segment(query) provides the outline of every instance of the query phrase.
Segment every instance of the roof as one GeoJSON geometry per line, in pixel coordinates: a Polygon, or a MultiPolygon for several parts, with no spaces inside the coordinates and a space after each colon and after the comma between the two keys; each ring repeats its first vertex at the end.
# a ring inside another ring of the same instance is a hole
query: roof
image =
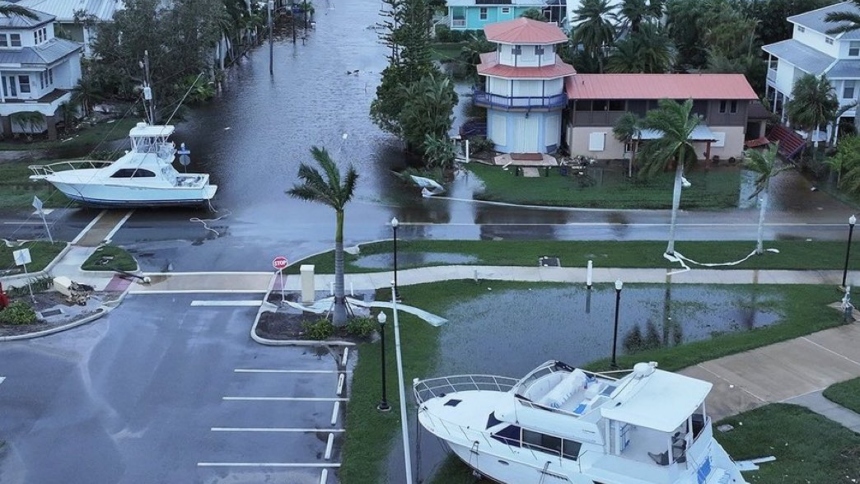
{"type": "Polygon", "coordinates": [[[492,23],[485,26],[484,30],[488,41],[497,43],[510,44],[534,44],[547,45],[567,42],[568,38],[560,28],[555,24],[524,18],[518,18],[511,21],[492,23]]]}
{"type": "Polygon", "coordinates": [[[100,20],[105,21],[111,21],[115,11],[122,9],[124,4],[122,0],[21,0],[17,4],[24,7],[39,10],[55,16],[58,21],[63,22],[70,22],[74,21],[76,11],[82,10],[89,14],[93,15],[100,20]]]}
{"type": "Polygon", "coordinates": [[[83,48],[83,44],[65,39],[57,38],[53,38],[38,46],[34,47],[30,46],[15,50],[0,49],[0,65],[49,65],[83,48]]]}
{"type": "Polygon", "coordinates": [[[720,99],[757,100],[758,96],[749,84],[743,74],[577,74],[566,79],[565,86],[568,95],[572,100],[587,99],[685,99],[703,100],[720,99]]]}
{"type": "Polygon", "coordinates": [[[843,59],[845,60],[839,60],[826,71],[826,74],[829,79],[856,79],[860,78],[860,60],[852,59],[854,60],[843,59]]]}
{"type": "MultiPolygon", "coordinates": [[[[796,15],[787,18],[788,21],[793,23],[818,32],[826,34],[828,30],[838,27],[841,23],[833,23],[824,21],[828,13],[849,12],[860,15],[860,9],[853,2],[847,1],[838,3],[814,10],[796,15]]],[[[848,40],[855,40],[860,39],[860,31],[854,31],[836,35],[832,37],[848,40]]]]}
{"type": "Polygon", "coordinates": [[[755,101],[750,103],[748,109],[747,114],[748,120],[765,119],[769,119],[774,115],[759,101],[755,101]]]}
{"type": "MultiPolygon", "coordinates": [[[[31,9],[30,9],[39,19],[31,19],[15,14],[11,14],[8,16],[4,16],[0,15],[0,28],[25,29],[31,28],[54,21],[55,17],[47,13],[31,9]]],[[[11,2],[0,1],[0,5],[11,5],[11,2]]]]}
{"type": "Polygon", "coordinates": [[[148,137],[169,136],[175,131],[175,127],[171,125],[151,125],[141,122],[130,130],[129,136],[142,137],[148,137]]]}
{"type": "Polygon", "coordinates": [[[651,375],[631,380],[631,385],[624,389],[614,400],[621,402],[613,407],[604,406],[600,408],[602,417],[667,433],[676,430],[702,403],[712,387],[711,383],[681,375],[660,370],[655,370],[651,375]]]}
{"type": "Polygon", "coordinates": [[[818,75],[824,73],[827,69],[836,59],[825,54],[794,39],[788,39],[783,41],[761,47],[764,51],[787,62],[808,73],[818,75]]]}
{"type": "Polygon", "coordinates": [[[481,53],[481,63],[476,67],[479,75],[511,79],[554,79],[562,77],[571,76],[576,73],[575,69],[570,65],[565,63],[556,54],[555,64],[541,67],[517,67],[500,64],[498,61],[498,52],[481,53]]]}
{"type": "MultiPolygon", "coordinates": [[[[707,125],[699,124],[693,130],[688,138],[691,141],[716,141],[716,136],[707,125]]],[[[662,138],[663,132],[659,130],[648,129],[644,129],[639,132],[637,139],[642,140],[654,140],[662,138]]]]}

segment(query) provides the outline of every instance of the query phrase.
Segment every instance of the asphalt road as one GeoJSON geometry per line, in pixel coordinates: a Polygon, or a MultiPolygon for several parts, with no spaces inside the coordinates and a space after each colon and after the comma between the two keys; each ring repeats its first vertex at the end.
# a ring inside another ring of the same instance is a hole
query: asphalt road
{"type": "MultiPolygon", "coordinates": [[[[131,295],[108,317],[78,329],[35,340],[0,345],[0,409],[0,438],[7,443],[0,455],[0,483],[120,483],[261,482],[320,483],[321,468],[316,466],[338,461],[339,436],[331,462],[323,459],[329,433],[278,429],[333,429],[342,427],[342,416],[334,427],[330,422],[338,377],[337,356],[324,349],[262,346],[250,341],[249,330],[257,308],[192,306],[192,301],[252,299],[255,295],[131,295]],[[315,401],[266,400],[271,397],[320,398],[315,401]]],[[[329,482],[336,482],[333,466],[329,482]]]]}

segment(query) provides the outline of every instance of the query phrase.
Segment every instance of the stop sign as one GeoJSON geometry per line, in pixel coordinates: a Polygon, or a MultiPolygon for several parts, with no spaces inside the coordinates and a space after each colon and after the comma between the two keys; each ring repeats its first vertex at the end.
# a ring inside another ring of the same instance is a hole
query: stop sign
{"type": "Polygon", "coordinates": [[[286,257],[282,256],[278,256],[273,259],[272,264],[275,269],[280,271],[287,267],[288,263],[288,259],[286,257]]]}

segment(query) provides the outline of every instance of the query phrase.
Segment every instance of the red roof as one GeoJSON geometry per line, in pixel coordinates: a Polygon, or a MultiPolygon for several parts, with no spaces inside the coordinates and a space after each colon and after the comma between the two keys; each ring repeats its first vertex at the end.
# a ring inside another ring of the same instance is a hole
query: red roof
{"type": "Polygon", "coordinates": [[[510,79],[554,79],[562,77],[571,76],[576,73],[575,69],[570,65],[565,63],[556,55],[555,64],[541,67],[517,67],[499,64],[497,51],[480,54],[481,63],[477,67],[478,74],[480,75],[510,79]]]}
{"type": "Polygon", "coordinates": [[[683,99],[705,100],[718,99],[757,100],[758,96],[742,74],[578,74],[567,79],[565,85],[568,96],[573,100],[584,99],[683,99]]]}
{"type": "Polygon", "coordinates": [[[545,22],[524,18],[518,18],[514,20],[489,24],[484,27],[487,40],[497,43],[510,44],[537,44],[548,45],[566,42],[570,40],[557,25],[545,22]]]}

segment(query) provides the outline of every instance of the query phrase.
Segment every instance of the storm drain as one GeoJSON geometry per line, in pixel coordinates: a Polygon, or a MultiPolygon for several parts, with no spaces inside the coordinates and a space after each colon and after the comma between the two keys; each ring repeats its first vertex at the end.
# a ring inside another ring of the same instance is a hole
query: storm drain
{"type": "Polygon", "coordinates": [[[559,257],[553,256],[543,256],[539,258],[539,267],[561,267],[559,257]]]}
{"type": "Polygon", "coordinates": [[[43,311],[39,313],[40,317],[43,319],[54,316],[61,315],[63,310],[59,309],[51,309],[49,310],[43,311]]]}

